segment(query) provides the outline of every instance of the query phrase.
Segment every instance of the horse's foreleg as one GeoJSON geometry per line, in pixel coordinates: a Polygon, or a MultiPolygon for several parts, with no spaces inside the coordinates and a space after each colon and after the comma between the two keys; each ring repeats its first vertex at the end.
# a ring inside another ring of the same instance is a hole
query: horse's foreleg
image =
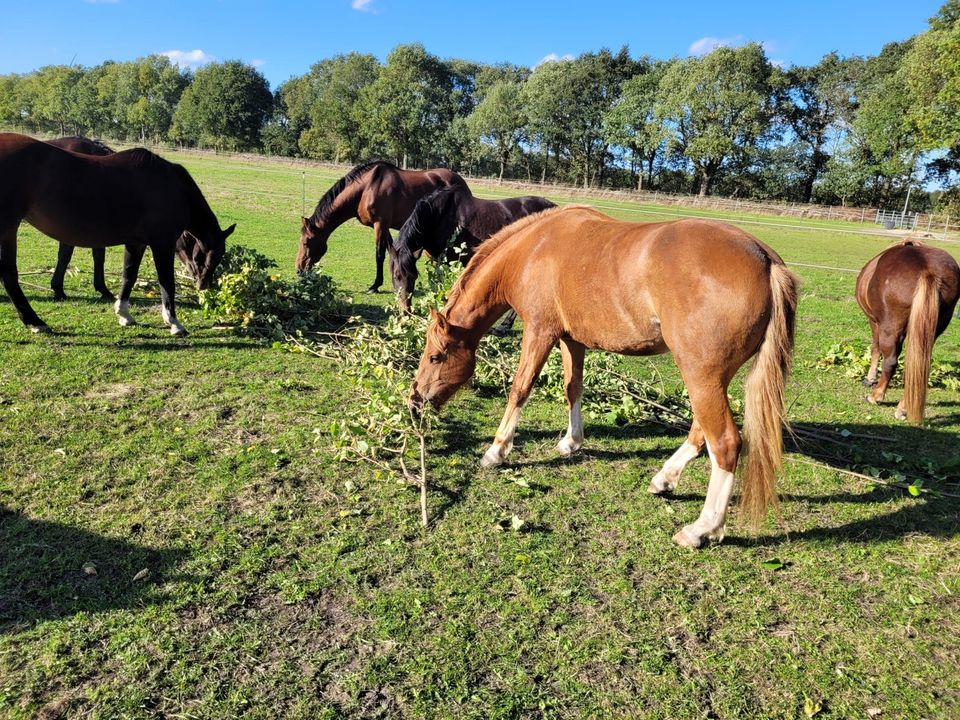
{"type": "Polygon", "coordinates": [[[16,237],[18,224],[0,233],[0,279],[8,296],[15,308],[22,322],[34,332],[47,332],[51,329],[40,319],[30,305],[19,284],[16,257],[16,237]]]}
{"type": "Polygon", "coordinates": [[[179,336],[186,335],[187,331],[177,320],[175,310],[175,288],[174,255],[172,249],[151,247],[161,292],[161,314],[164,320],[170,327],[171,335],[179,336]]]}
{"type": "Polygon", "coordinates": [[[693,386],[688,383],[692,409],[701,427],[711,461],[711,473],[705,503],[697,520],[681,529],[673,538],[677,544],[697,549],[708,539],[722,540],[725,532],[725,519],[734,484],[734,475],[742,443],[740,434],[734,422],[727,400],[725,387],[693,386]]]}
{"type": "Polygon", "coordinates": [[[557,451],[564,456],[570,456],[582,447],[584,437],[581,404],[583,385],[583,368],[585,348],[582,344],[566,339],[561,339],[560,343],[564,373],[564,388],[569,410],[569,419],[567,432],[557,445],[557,451]]]}
{"type": "Polygon", "coordinates": [[[536,336],[529,328],[524,332],[519,365],[508,399],[507,407],[493,442],[484,455],[481,462],[484,467],[493,467],[501,464],[512,449],[515,431],[522,408],[528,398],[533,385],[549,354],[556,339],[555,337],[536,336]]]}
{"type": "Polygon", "coordinates": [[[376,245],[376,276],[374,282],[367,291],[369,293],[377,293],[383,282],[383,266],[388,247],[392,241],[388,225],[378,222],[374,226],[376,245]]]}
{"type": "Polygon", "coordinates": [[[871,363],[867,374],[863,382],[864,386],[869,387],[875,386],[877,381],[877,375],[878,363],[880,355],[879,344],[879,327],[872,321],[870,321],[871,332],[872,336],[871,347],[871,363]]]}
{"type": "Polygon", "coordinates": [[[704,445],[704,434],[695,416],[687,438],[687,439],[664,464],[662,468],[652,480],[647,491],[653,494],[664,494],[672,492],[679,483],[680,475],[689,463],[698,456],[704,445]]]}
{"type": "Polygon", "coordinates": [[[124,327],[137,324],[135,320],[129,313],[129,299],[138,275],[140,265],[146,248],[142,245],[129,243],[125,245],[123,263],[123,268],[120,295],[114,306],[115,312],[118,317],[119,324],[124,327]]]}
{"type": "Polygon", "coordinates": [[[113,294],[106,286],[104,270],[105,264],[105,248],[92,248],[93,268],[93,288],[99,292],[102,300],[112,301],[115,299],[113,294]]]}
{"type": "Polygon", "coordinates": [[[57,263],[52,276],[50,285],[53,292],[53,298],[58,301],[68,299],[64,291],[64,280],[65,274],[69,266],[74,250],[73,246],[61,242],[58,246],[58,252],[57,263]]]}

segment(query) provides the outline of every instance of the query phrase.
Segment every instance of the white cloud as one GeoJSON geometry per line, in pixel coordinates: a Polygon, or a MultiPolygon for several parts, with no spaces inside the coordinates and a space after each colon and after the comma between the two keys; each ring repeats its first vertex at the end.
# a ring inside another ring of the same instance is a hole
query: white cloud
{"type": "Polygon", "coordinates": [[[533,65],[533,69],[535,69],[541,65],[546,63],[562,61],[563,60],[573,60],[574,56],[568,53],[561,56],[555,53],[550,53],[533,65]]]}
{"type": "Polygon", "coordinates": [[[376,13],[377,11],[372,5],[373,0],[352,0],[351,6],[353,9],[361,12],[376,13]]]}
{"type": "Polygon", "coordinates": [[[690,45],[688,49],[688,54],[696,56],[702,56],[708,54],[718,47],[725,47],[740,44],[742,41],[742,36],[737,35],[729,38],[720,38],[709,36],[704,37],[697,40],[690,45]]]}
{"type": "Polygon", "coordinates": [[[214,56],[209,55],[199,48],[191,51],[175,50],[170,50],[159,53],[169,58],[173,63],[182,68],[186,68],[195,69],[200,66],[216,60],[214,56]]]}
{"type": "Polygon", "coordinates": [[[262,59],[258,58],[252,58],[249,62],[250,65],[255,68],[259,68],[265,65],[266,61],[262,59]]]}

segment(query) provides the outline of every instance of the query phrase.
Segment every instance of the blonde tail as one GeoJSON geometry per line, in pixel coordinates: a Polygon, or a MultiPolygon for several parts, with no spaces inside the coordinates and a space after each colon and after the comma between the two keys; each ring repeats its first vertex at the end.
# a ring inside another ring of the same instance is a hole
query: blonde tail
{"type": "Polygon", "coordinates": [[[933,347],[936,336],[936,329],[939,312],[939,289],[937,280],[929,275],[922,275],[914,295],[908,320],[906,340],[907,348],[904,366],[904,393],[903,398],[908,420],[914,423],[922,423],[924,414],[933,347]]]}
{"type": "Polygon", "coordinates": [[[770,281],[772,300],[771,314],[764,339],[745,384],[745,411],[743,428],[746,463],[741,492],[741,511],[751,527],[757,528],[765,517],[768,507],[777,503],[776,486],[776,472],[782,464],[785,385],[792,361],[798,283],[796,278],[783,264],[771,264],[770,281]]]}

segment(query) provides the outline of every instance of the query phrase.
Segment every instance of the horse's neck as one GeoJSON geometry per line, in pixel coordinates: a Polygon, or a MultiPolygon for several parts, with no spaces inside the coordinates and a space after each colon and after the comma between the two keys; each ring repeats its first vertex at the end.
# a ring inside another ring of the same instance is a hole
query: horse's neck
{"type": "Polygon", "coordinates": [[[468,280],[466,288],[459,293],[454,304],[447,308],[447,318],[451,324],[466,329],[470,336],[470,345],[477,346],[481,338],[510,307],[506,300],[503,271],[506,261],[501,252],[485,258],[482,266],[477,269],[468,280]]]}
{"type": "MultiPolygon", "coordinates": [[[[329,209],[326,214],[326,219],[322,221],[323,227],[330,232],[349,220],[357,216],[360,201],[365,185],[359,182],[354,182],[346,186],[333,200],[329,209]]],[[[313,220],[319,223],[316,213],[313,220]]]]}

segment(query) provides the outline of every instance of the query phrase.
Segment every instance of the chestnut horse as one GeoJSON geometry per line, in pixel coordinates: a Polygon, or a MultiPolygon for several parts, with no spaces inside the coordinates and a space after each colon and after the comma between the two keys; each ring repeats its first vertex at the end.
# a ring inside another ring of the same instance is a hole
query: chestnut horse
{"type": "Polygon", "coordinates": [[[151,248],[161,290],[161,314],[174,335],[186,333],[176,318],[174,302],[174,255],[187,265],[201,290],[209,285],[225,249],[225,241],[236,226],[223,230],[195,182],[184,168],[141,148],[101,157],[75,154],[19,134],[0,133],[0,278],[23,323],[35,331],[50,330],[28,303],[18,281],[16,259],[17,228],[23,219],[52,238],[79,247],[102,247],[125,244],[123,277],[120,297],[115,306],[121,326],[135,323],[128,310],[130,296],[146,246],[151,248]]]}
{"type": "Polygon", "coordinates": [[[955,259],[945,251],[925,245],[914,240],[905,240],[885,250],[868,262],[858,276],[856,287],[857,301],[869,320],[872,336],[870,369],[863,383],[872,389],[865,399],[874,404],[883,401],[889,383],[896,370],[904,339],[908,345],[904,366],[904,389],[903,396],[895,411],[895,417],[917,423],[923,422],[933,345],[949,324],[957,302],[960,283],[960,267],[955,259]],[[877,381],[878,362],[881,355],[883,359],[881,376],[877,381]]]}
{"type": "MultiPolygon", "coordinates": [[[[72,152],[88,155],[104,156],[113,154],[114,150],[98,140],[94,140],[79,136],[71,136],[45,141],[51,145],[72,152]]],[[[63,300],[67,299],[64,289],[64,278],[73,255],[74,246],[61,242],[59,246],[57,264],[51,279],[51,286],[54,296],[54,300],[63,300]]],[[[102,299],[113,302],[115,298],[106,285],[104,276],[105,248],[92,248],[93,264],[93,286],[100,294],[102,299]]]]}
{"type": "Polygon", "coordinates": [[[373,227],[376,244],[377,276],[367,292],[376,293],[383,283],[383,262],[391,242],[390,229],[400,228],[420,198],[439,187],[454,185],[467,186],[463,178],[453,171],[441,168],[422,171],[403,170],[385,160],[375,160],[356,166],[329,189],[319,201],[312,216],[301,220],[300,244],[295,269],[302,271],[310,269],[327,252],[328,238],[335,229],[351,218],[356,218],[364,225],[373,227]]]}
{"type": "Polygon", "coordinates": [[[451,186],[438,189],[418,201],[413,212],[403,225],[391,248],[394,285],[399,291],[401,309],[410,311],[410,299],[418,274],[416,263],[423,250],[434,260],[459,261],[466,263],[480,244],[502,228],[523,217],[555,206],[553,202],[539,196],[528,196],[498,200],[477,199],[467,187],[451,186]],[[465,248],[462,254],[455,249],[461,245],[465,248]]]}
{"type": "Polygon", "coordinates": [[[585,349],[601,349],[628,355],[648,355],[671,351],[689,393],[694,419],[686,440],[650,482],[650,493],[669,493],[676,487],[682,470],[707,445],[712,468],[705,504],[698,519],[675,534],[675,543],[696,548],[709,538],[722,539],[742,441],[728,404],[727,387],[737,370],[752,356],[758,356],[745,383],[745,432],[748,450],[742,490],[742,509],[755,526],[776,501],[775,472],[781,463],[784,386],[791,365],[797,282],[775,251],[739,229],[723,223],[693,219],[647,224],[620,222],[584,206],[549,210],[518,221],[482,244],[451,291],[444,312],[434,311],[423,356],[410,394],[411,411],[417,412],[425,401],[440,408],[472,375],[480,337],[508,307],[513,307],[524,321],[521,356],[502,422],[481,463],[485,466],[501,465],[511,449],[520,412],[552,347],[560,341],[570,422],[556,449],[566,457],[580,448],[584,437],[581,410],[582,374],[585,349]]]}

